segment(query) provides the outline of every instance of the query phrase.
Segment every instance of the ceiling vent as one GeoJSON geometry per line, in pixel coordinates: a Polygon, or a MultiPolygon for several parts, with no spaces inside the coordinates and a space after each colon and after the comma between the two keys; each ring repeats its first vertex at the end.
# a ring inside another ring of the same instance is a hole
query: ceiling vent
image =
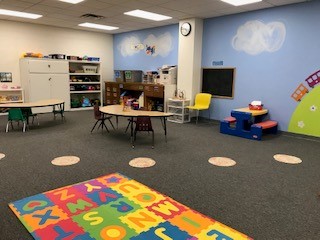
{"type": "Polygon", "coordinates": [[[81,15],[80,17],[82,18],[94,20],[100,20],[106,18],[103,16],[97,15],[88,13],[88,14],[81,15]]]}

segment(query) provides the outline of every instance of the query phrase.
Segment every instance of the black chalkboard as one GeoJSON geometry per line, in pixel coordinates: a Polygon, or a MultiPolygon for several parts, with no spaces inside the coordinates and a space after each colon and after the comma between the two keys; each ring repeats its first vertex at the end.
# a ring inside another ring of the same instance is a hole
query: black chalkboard
{"type": "Polygon", "coordinates": [[[213,95],[213,97],[228,98],[233,98],[235,68],[203,68],[202,71],[202,92],[205,93],[209,93],[213,95]]]}

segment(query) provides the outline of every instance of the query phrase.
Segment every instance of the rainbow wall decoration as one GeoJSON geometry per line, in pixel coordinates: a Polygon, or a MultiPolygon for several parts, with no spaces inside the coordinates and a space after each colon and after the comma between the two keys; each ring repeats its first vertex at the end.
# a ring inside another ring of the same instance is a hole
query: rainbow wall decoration
{"type": "Polygon", "coordinates": [[[171,198],[157,192],[138,182],[118,173],[109,175],[53,190],[10,203],[9,206],[35,239],[56,240],[90,240],[95,239],[100,240],[104,239],[161,240],[173,240],[220,239],[230,240],[235,239],[252,239],[247,236],[195,211],[171,198]]]}

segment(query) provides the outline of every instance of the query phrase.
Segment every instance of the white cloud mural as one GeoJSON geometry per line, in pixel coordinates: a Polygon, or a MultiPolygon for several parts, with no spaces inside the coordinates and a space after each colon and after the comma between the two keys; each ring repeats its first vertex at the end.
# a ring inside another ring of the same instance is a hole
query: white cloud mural
{"type": "Polygon", "coordinates": [[[134,36],[126,37],[119,43],[118,48],[122,56],[126,57],[127,56],[131,56],[143,50],[145,50],[146,54],[154,57],[159,55],[163,57],[165,57],[172,51],[173,47],[173,40],[171,34],[167,32],[157,37],[155,35],[151,34],[141,43],[140,39],[138,37],[134,36]]]}
{"type": "Polygon", "coordinates": [[[126,57],[127,56],[131,56],[137,53],[142,50],[141,47],[141,42],[139,38],[134,36],[130,36],[125,38],[119,43],[118,48],[122,56],[126,57]],[[132,47],[134,46],[140,46],[138,47],[132,47]]]}
{"type": "Polygon", "coordinates": [[[252,55],[256,55],[265,52],[274,52],[279,50],[282,46],[284,42],[286,35],[286,30],[285,25],[281,22],[271,22],[267,24],[257,20],[249,21],[244,24],[238,28],[237,33],[232,40],[232,45],[235,50],[239,51],[243,51],[248,54],[252,55]]]}
{"type": "Polygon", "coordinates": [[[152,55],[152,56],[156,56],[159,55],[163,57],[167,56],[173,48],[173,42],[171,34],[168,32],[165,33],[157,37],[152,34],[147,37],[143,42],[145,46],[155,46],[155,51],[152,55]]]}

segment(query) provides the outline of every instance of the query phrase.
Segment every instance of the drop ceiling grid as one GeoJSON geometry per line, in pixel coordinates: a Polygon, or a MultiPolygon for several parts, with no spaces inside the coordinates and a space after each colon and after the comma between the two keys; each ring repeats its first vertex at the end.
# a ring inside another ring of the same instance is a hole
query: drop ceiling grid
{"type": "Polygon", "coordinates": [[[85,21],[120,27],[120,29],[108,32],[112,34],[135,30],[150,28],[157,26],[162,26],[177,23],[181,20],[189,18],[208,18],[267,8],[284,5],[310,1],[308,0],[263,0],[263,2],[236,7],[220,1],[221,0],[87,0],[78,4],[71,4],[54,0],[0,0],[0,8],[12,10],[29,12],[43,15],[43,17],[36,20],[25,20],[21,18],[9,17],[0,14],[0,19],[36,23],[55,26],[66,27],[88,31],[95,31],[106,32],[101,30],[94,30],[87,28],[82,28],[76,25],[85,21]],[[156,22],[132,17],[124,15],[123,12],[140,8],[139,9],[166,15],[173,17],[171,20],[156,22]],[[101,20],[85,19],[81,18],[80,16],[89,13],[103,16],[106,18],[101,20]]]}

